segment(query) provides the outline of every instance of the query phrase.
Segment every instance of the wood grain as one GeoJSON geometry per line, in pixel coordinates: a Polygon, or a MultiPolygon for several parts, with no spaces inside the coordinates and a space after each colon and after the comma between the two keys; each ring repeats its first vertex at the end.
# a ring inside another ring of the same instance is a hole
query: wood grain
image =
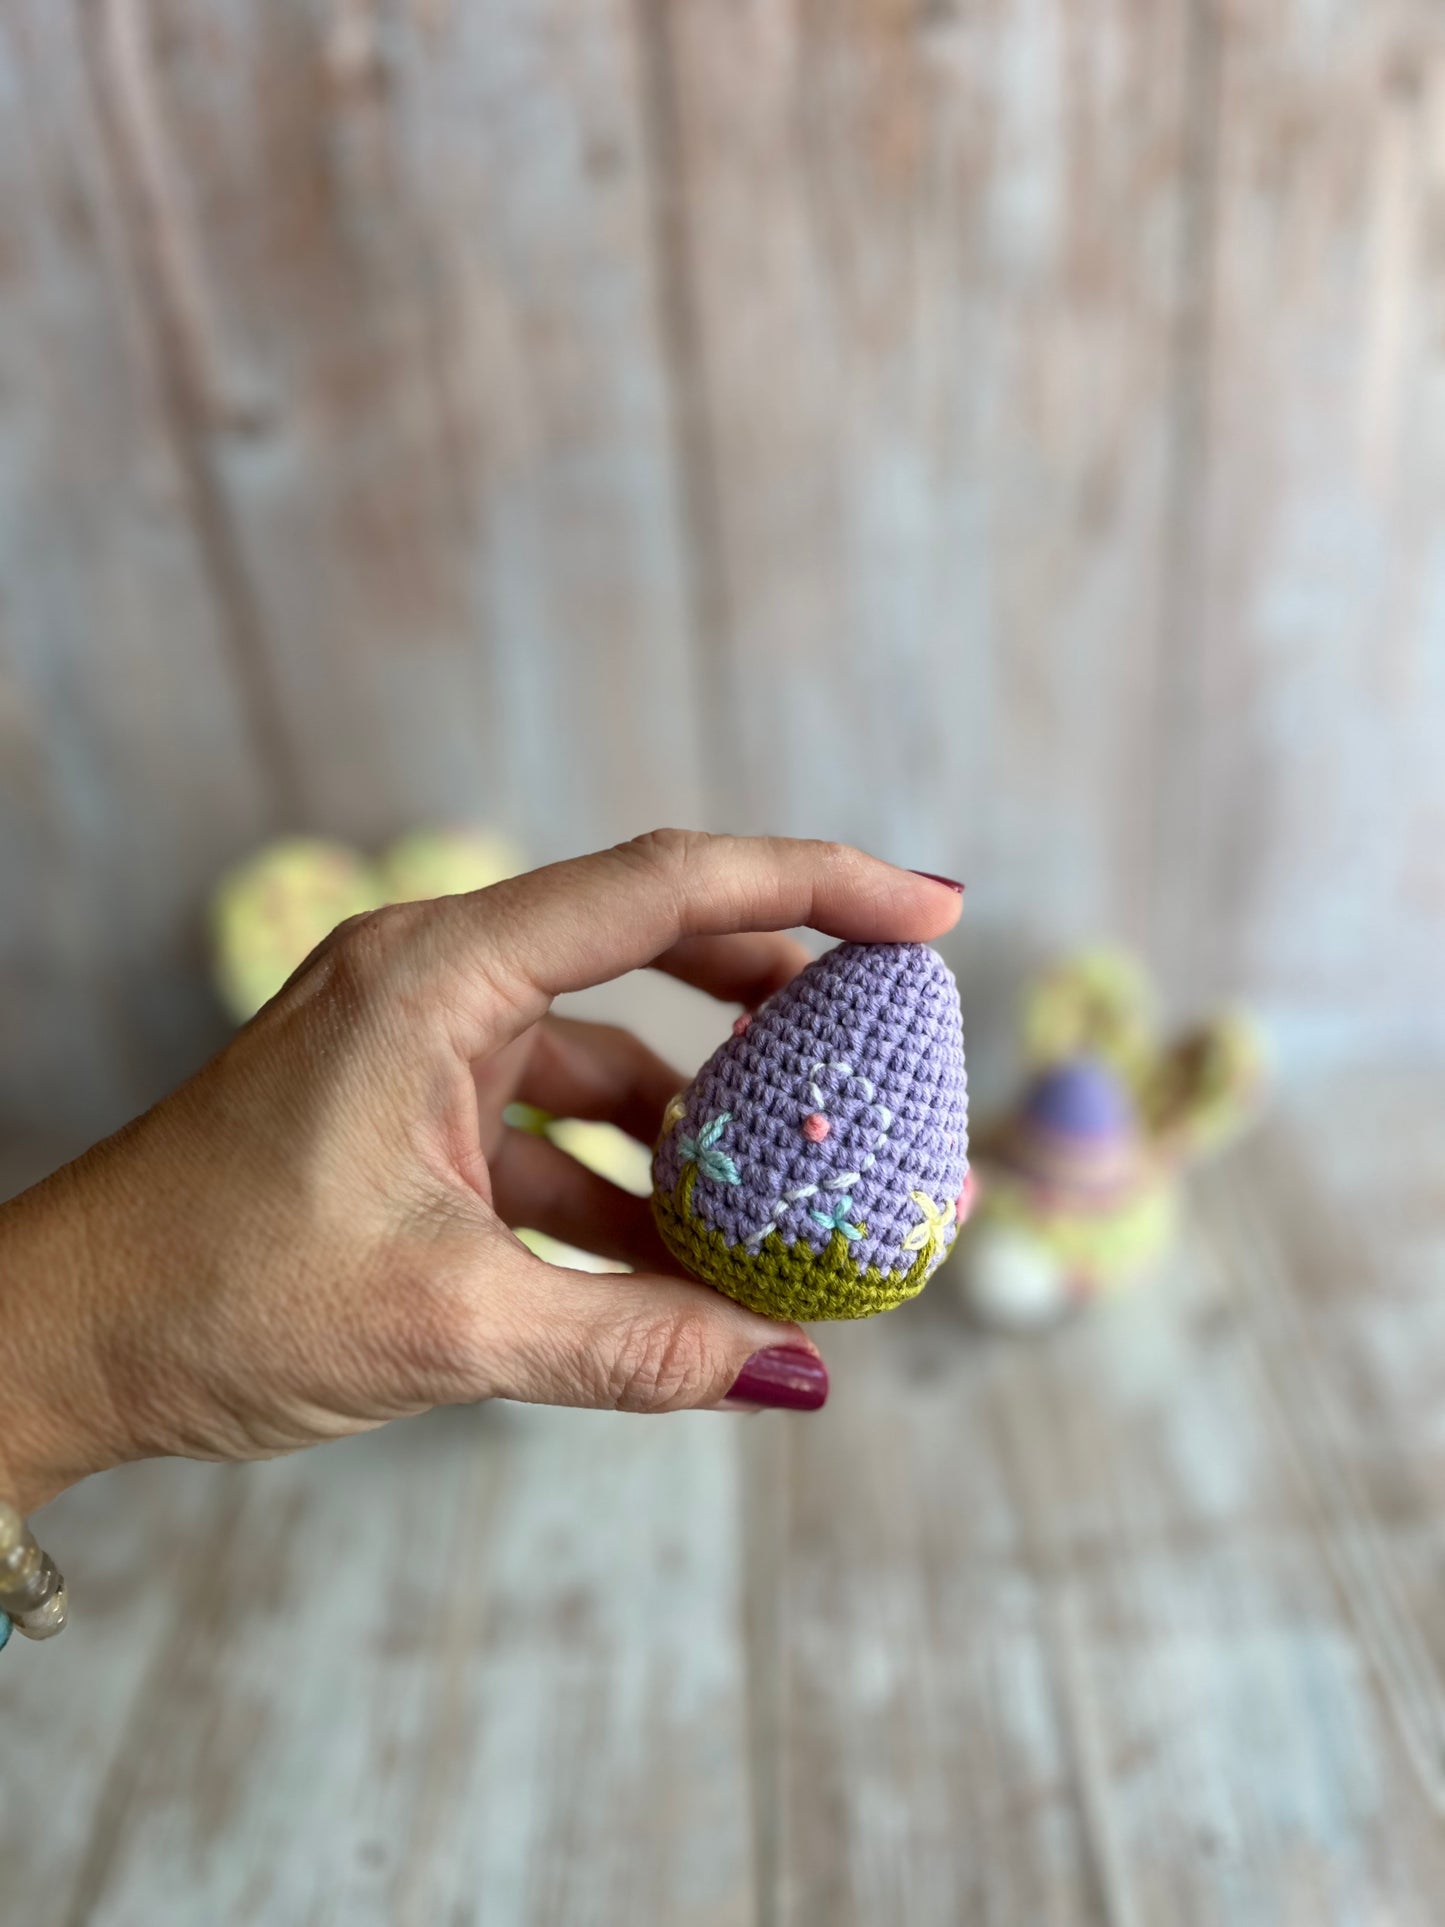
{"type": "MultiPolygon", "coordinates": [[[[1203,1193],[1194,1229],[1169,1280],[1037,1345],[966,1345],[936,1292],[879,1330],[828,1334],[841,1394],[795,1444],[786,1586],[795,1633],[785,1746],[790,1854],[776,1918],[795,1921],[1426,1921],[1443,1871],[1438,1777],[1441,1667],[1428,1572],[1439,1573],[1438,1496],[1402,1500],[1376,1469],[1416,1461],[1387,1388],[1361,1412],[1358,1379],[1388,1312],[1349,1263],[1318,1267],[1336,1203],[1315,1187],[1309,1134],[1292,1124],[1203,1193]],[[1329,1278],[1350,1275],[1355,1318],[1343,1332],[1329,1308],[1329,1278]],[[1275,1189],[1274,1168],[1285,1157],[1297,1167],[1295,1187],[1275,1189]]],[[[1416,1370],[1427,1380],[1440,1372],[1439,1322],[1412,1325],[1416,1370]]],[[[1445,1109],[1435,1080],[1430,1151],[1437,1157],[1445,1109]]],[[[1369,1199],[1369,1173],[1359,1170],[1340,1207],[1369,1199]]]]}
{"type": "Polygon", "coordinates": [[[1278,6],[1219,10],[1218,113],[1203,435],[1193,562],[1177,640],[1190,695],[1173,731],[1174,844],[1175,970],[1199,987],[1237,983],[1277,1007],[1292,1043],[1326,1041],[1352,1022],[1356,1047],[1401,1048],[1430,1028],[1421,986],[1435,979],[1445,915],[1440,806],[1432,776],[1443,711],[1439,503],[1445,496],[1445,410],[1439,373],[1443,321],[1438,242],[1445,205],[1445,23],[1436,7],[1396,0],[1362,9],[1320,9],[1286,0],[1278,6]]]}
{"type": "Polygon", "coordinates": [[[4,319],[7,602],[0,640],[5,830],[0,849],[7,996],[0,1104],[12,1125],[61,1126],[71,1148],[151,1098],[220,1035],[199,941],[205,894],[221,867],[269,832],[307,827],[370,842],[426,820],[482,819],[512,830],[538,858],[580,849],[666,821],[704,819],[686,546],[679,535],[675,441],[634,26],[623,4],[553,13],[509,0],[479,10],[415,10],[379,39],[360,14],[302,3],[259,9],[218,0],[96,0],[67,8],[16,7],[2,26],[11,115],[0,198],[14,298],[4,319]]]}
{"type": "Polygon", "coordinates": [[[415,819],[484,817],[550,855],[649,824],[658,814],[696,815],[684,568],[673,521],[673,448],[650,249],[651,223],[629,14],[620,3],[568,10],[509,1],[399,17],[383,35],[365,12],[305,3],[259,10],[236,0],[157,0],[149,8],[154,93],[177,187],[177,209],[220,336],[213,356],[255,414],[249,431],[220,437],[217,478],[263,624],[279,708],[296,743],[307,820],[352,836],[378,838],[415,819]]]}
{"type": "Polygon", "coordinates": [[[1438,1072],[1327,1080],[1289,1104],[1251,1148],[1203,1180],[1168,1275],[1037,1341],[984,1340],[963,1325],[944,1273],[919,1303],[868,1325],[824,1331],[835,1395],[818,1419],[642,1421],[530,1410],[449,1413],[266,1468],[135,1467],[67,1495],[40,1522],[74,1584],[76,1624],[60,1647],[10,1650],[0,1671],[0,1720],[31,1762],[0,1809],[7,1902],[39,1927],[120,1927],[134,1921],[612,1923],[648,1918],[717,1927],[878,1923],[1331,1924],[1434,1922],[1445,1875],[1445,1641],[1442,1637],[1445,1089],[1438,1072]]]}
{"type": "Polygon", "coordinates": [[[1041,950],[1104,930],[1144,944],[1182,1004],[1230,990],[1265,1003],[1293,1061],[1442,1043],[1434,978],[1445,908],[1436,743],[1445,714],[1438,512],[1445,452],[1438,373],[1445,30],[1429,0],[1337,8],[1043,0],[928,5],[516,0],[276,0],[12,0],[0,16],[7,121],[0,153],[0,559],[0,954],[7,976],[0,1112],[78,1142],[169,1082],[217,1036],[197,935],[208,882],[241,851],[282,826],[374,841],[427,818],[484,817],[545,858],[670,820],[837,835],[971,880],[969,971],[986,1010],[1041,950]]]}
{"type": "Polygon", "coordinates": [[[39,1665],[7,1666],[0,1693],[6,1731],[33,1730],[72,1759],[54,1826],[40,1776],[3,1815],[7,1895],[23,1893],[35,1921],[468,1922],[602,1923],[642,1918],[723,1927],[752,1919],[733,1443],[726,1421],[700,1414],[658,1436],[639,1422],[517,1410],[445,1416],[271,1468],[141,1468],[52,1509],[47,1538],[75,1569],[96,1573],[65,1684],[39,1665]],[[92,1715],[106,1726],[98,1746],[79,1737],[92,1715]],[[46,1710],[58,1682],[67,1707],[46,1710]]]}
{"type": "Polygon", "coordinates": [[[0,276],[0,573],[0,975],[0,1109],[9,1124],[78,1143],[122,1120],[187,1068],[221,1029],[199,969],[198,912],[211,874],[272,823],[217,616],[186,473],[168,426],[127,266],[115,185],[90,107],[80,25],[72,9],[17,3],[0,15],[0,276]]]}
{"type": "Polygon", "coordinates": [[[953,7],[731,5],[655,10],[668,42],[685,247],[710,453],[724,634],[738,734],[727,820],[843,835],[975,882],[972,914],[1042,942],[1106,921],[1146,937],[1147,830],[1136,800],[1151,785],[1155,660],[1161,645],[1164,527],[1173,458],[1171,404],[1184,192],[1185,8],[953,7]]]}
{"type": "MultiPolygon", "coordinates": [[[[2,0],[0,79],[0,1193],[137,1108],[217,1039],[198,926],[213,875],[265,834],[305,826],[369,842],[429,817],[482,816],[546,857],[673,819],[834,835],[970,879],[969,1017],[1011,1001],[1021,958],[1104,927],[1152,950],[1181,1001],[1236,989],[1267,1005],[1291,1066],[1438,1046],[1445,901],[1442,231],[1445,26],[1430,3],[692,0],[2,0]]],[[[41,1927],[189,1921],[828,1923],[1429,1923],[1444,1889],[1445,1109],[1438,1072],[1385,1069],[1302,1087],[1254,1149],[1201,1184],[1179,1262],[1157,1288],[1031,1346],[971,1339],[939,1286],[880,1326],[828,1334],[836,1397],[818,1422],[640,1424],[543,1413],[447,1416],[281,1466],[136,1468],[67,1497],[42,1523],[76,1590],[75,1631],[0,1663],[0,1721],[27,1744],[0,1811],[5,1903],[41,1927]]],[[[640,979],[601,1001],[692,1063],[722,1024],[640,979]]]]}

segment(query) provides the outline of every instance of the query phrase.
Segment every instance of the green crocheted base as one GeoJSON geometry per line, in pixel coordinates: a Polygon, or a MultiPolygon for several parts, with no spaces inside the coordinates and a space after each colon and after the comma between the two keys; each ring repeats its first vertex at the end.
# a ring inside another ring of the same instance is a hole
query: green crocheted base
{"type": "Polygon", "coordinates": [[[886,1311],[919,1294],[943,1253],[923,1250],[906,1271],[885,1272],[876,1266],[858,1267],[849,1254],[849,1241],[837,1230],[823,1251],[817,1251],[804,1239],[788,1245],[777,1231],[769,1232],[755,1251],[728,1244],[720,1232],[706,1226],[687,1209],[695,1167],[688,1167],[674,1194],[653,1193],[652,1206],[658,1229],[669,1250],[687,1270],[750,1309],[767,1317],[805,1322],[864,1318],[886,1311]]]}

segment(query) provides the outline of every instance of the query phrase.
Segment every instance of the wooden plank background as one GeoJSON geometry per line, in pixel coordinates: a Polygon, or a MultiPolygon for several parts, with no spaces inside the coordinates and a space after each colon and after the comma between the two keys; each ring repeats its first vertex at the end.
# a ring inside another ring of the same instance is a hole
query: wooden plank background
{"type": "MultiPolygon", "coordinates": [[[[230,1922],[876,1927],[882,1922],[1434,1927],[1445,1883],[1442,1086],[1420,1069],[1309,1081],[1311,1065],[1445,1048],[1445,15],[1423,0],[0,0],[0,1195],[155,1095],[221,1037],[200,938],[205,893],[221,867],[285,828],[373,841],[438,818],[495,823],[541,860],[670,821],[839,836],[971,883],[960,962],[980,1078],[1021,961],[1100,930],[1143,945],[1182,1001],[1242,991],[1268,1012],[1300,1081],[1255,1151],[1205,1181],[1166,1279],[1030,1346],[967,1339],[947,1288],[867,1329],[828,1333],[836,1396],[818,1420],[644,1422],[520,1409],[447,1414],[268,1467],[138,1466],[65,1496],[43,1524],[76,1594],[64,1648],[12,1650],[0,1671],[0,1732],[27,1736],[0,1803],[0,1891],[35,1927],[230,1922]]],[[[719,1024],[670,985],[602,1000],[686,1064],[719,1024]]]]}
{"type": "Polygon", "coordinates": [[[285,1461],[235,1468],[157,1462],[89,1482],[46,1510],[42,1531],[74,1583],[75,1623],[55,1648],[15,1645],[0,1669],[0,1733],[24,1736],[0,1803],[6,1906],[34,1927],[422,1927],[617,1927],[634,1920],[698,1927],[1435,1927],[1445,1886],[1445,1427],[1445,1088],[1418,1070],[1314,1080],[1278,1112],[1262,1141],[1196,1189],[1179,1254],[1160,1279],[1039,1340],[982,1339],[963,1326],[945,1271],[923,1298],[882,1320],[824,1331],[835,1395],[816,1419],[637,1418],[514,1407],[447,1412],[285,1461]]]}
{"type": "Polygon", "coordinates": [[[1183,997],[1252,993],[1301,1054],[1440,1043],[1445,853],[1445,21],[1431,0],[688,0],[0,0],[0,1119],[67,1142],[112,1123],[186,1069],[220,1033],[204,981],[199,915],[213,875],[271,831],[301,826],[368,841],[437,817],[497,823],[542,859],[672,820],[839,835],[971,881],[968,964],[981,998],[1027,954],[1102,929],[1143,943],[1183,997]]]}

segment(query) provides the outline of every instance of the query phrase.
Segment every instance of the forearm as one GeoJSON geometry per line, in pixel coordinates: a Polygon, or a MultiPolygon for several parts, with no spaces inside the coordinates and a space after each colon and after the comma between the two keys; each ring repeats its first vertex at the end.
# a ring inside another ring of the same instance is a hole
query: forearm
{"type": "Polygon", "coordinates": [[[26,1515],[70,1485],[126,1455],[109,1364],[110,1307],[135,1256],[133,1239],[108,1197],[107,1147],[102,1146],[0,1208],[0,1496],[26,1515]]]}

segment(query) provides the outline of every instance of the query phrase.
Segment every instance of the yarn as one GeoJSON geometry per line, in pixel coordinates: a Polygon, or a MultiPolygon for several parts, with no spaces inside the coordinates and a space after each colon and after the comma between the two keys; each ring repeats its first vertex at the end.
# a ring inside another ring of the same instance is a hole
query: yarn
{"type": "Polygon", "coordinates": [[[1041,1187],[1073,1191],[1085,1200],[1130,1189],[1140,1165],[1139,1128],[1131,1095],[1111,1070],[1099,1060],[1087,1058],[1056,1065],[1038,1075],[1029,1086],[1018,1113],[1000,1136],[998,1154],[1003,1162],[1041,1187]]]}
{"type": "Polygon", "coordinates": [[[1056,965],[1024,998],[1022,1042],[1033,1075],[1015,1109],[979,1131],[980,1205],[959,1248],[956,1277],[964,1301],[984,1322],[1016,1329],[1043,1322],[1149,1271],[1166,1253],[1177,1226],[1179,1185],[1186,1165],[1232,1141],[1246,1127],[1262,1099],[1265,1047],[1253,1025],[1237,1012],[1218,1015],[1173,1041],[1161,1042],[1154,1025],[1155,996],[1142,967],[1118,951],[1094,950],[1056,965]]]}
{"type": "Polygon", "coordinates": [[[458,826],[417,830],[394,841],[378,858],[378,868],[388,899],[397,902],[423,901],[485,888],[519,873],[526,865],[521,852],[508,838],[490,831],[458,826]]]}
{"type": "Polygon", "coordinates": [[[653,1212],[665,1244],[688,1269],[754,1310],[777,1318],[836,1319],[873,1315],[916,1295],[952,1244],[968,1171],[966,1073],[956,984],[938,955],[921,944],[846,944],[810,965],[733,1033],[668,1109],[653,1163],[653,1212]]]}
{"type": "MultiPolygon", "coordinates": [[[[1035,1234],[1032,1227],[1021,1228],[1003,1219],[991,1218],[972,1232],[968,1238],[965,1304],[974,1317],[993,1329],[1020,1332],[1042,1327],[1066,1313],[1073,1300],[1073,1284],[1051,1250],[1035,1234]]],[[[957,1275],[957,1263],[950,1270],[957,1275]]]]}
{"type": "Polygon", "coordinates": [[[523,868],[520,853],[504,838],[482,830],[438,828],[414,832],[393,842],[373,864],[350,847],[320,838],[287,837],[267,845],[224,875],[216,889],[210,911],[216,982],[222,1002],[238,1023],[250,1019],[281,987],[316,945],[342,920],[390,902],[415,901],[486,888],[523,868]]]}
{"type": "Polygon", "coordinates": [[[1156,1001],[1153,987],[1139,962],[1125,951],[1108,945],[1083,950],[1046,971],[1028,991],[1022,1010],[1022,1039],[1026,1061],[1034,1070],[1086,1056],[1104,1062],[1129,1085],[1134,1087],[1153,1057],[1156,1001]]]}
{"type": "Polygon", "coordinates": [[[225,874],[216,890],[210,914],[217,987],[226,1009],[237,1022],[245,1022],[278,991],[312,949],[346,918],[377,907],[387,899],[380,877],[359,854],[343,845],[316,838],[292,837],[273,842],[225,874]]]}

